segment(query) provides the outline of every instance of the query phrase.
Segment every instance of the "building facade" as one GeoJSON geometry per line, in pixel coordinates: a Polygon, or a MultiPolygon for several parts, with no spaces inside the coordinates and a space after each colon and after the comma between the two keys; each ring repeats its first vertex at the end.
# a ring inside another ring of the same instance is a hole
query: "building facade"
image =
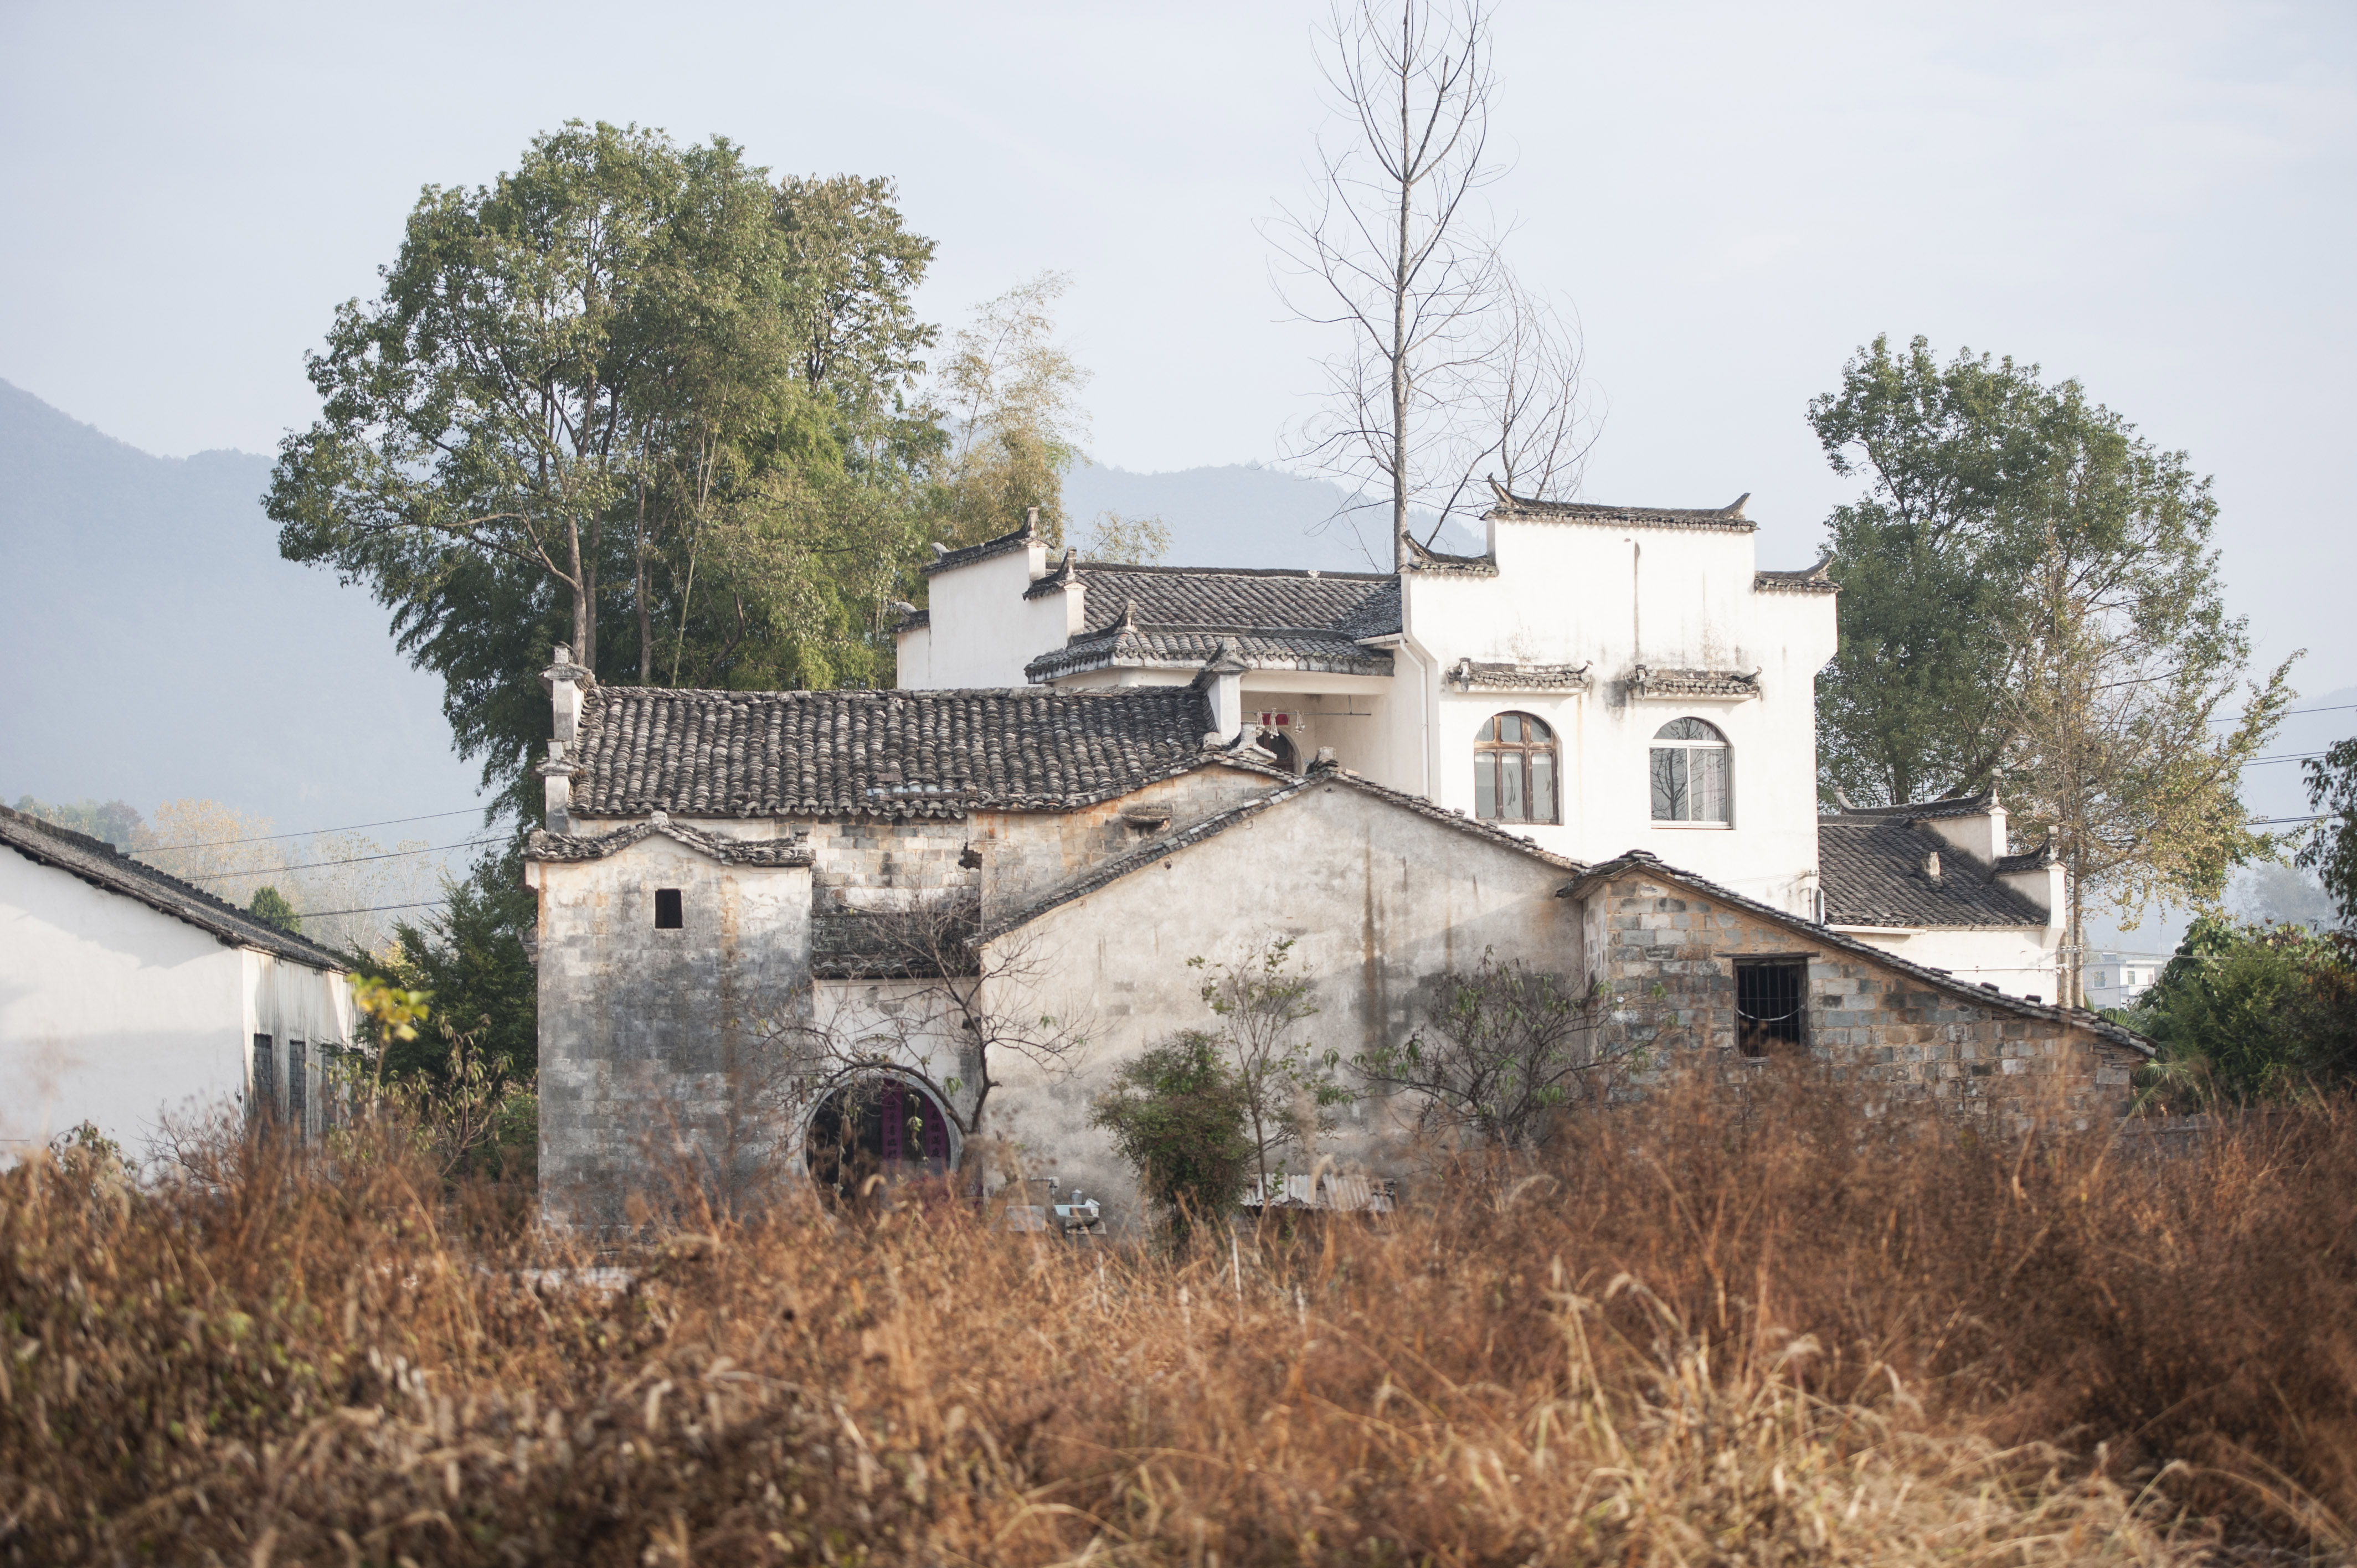
{"type": "Polygon", "coordinates": [[[229,1113],[257,1117],[314,1137],[321,1130],[328,1068],[353,1040],[350,996],[339,959],[328,950],[268,925],[190,885],[123,854],[104,842],[0,807],[0,1154],[18,1157],[86,1121],[137,1159],[170,1115],[197,1120],[229,1113]]]}
{"type": "MultiPolygon", "coordinates": [[[[953,1172],[972,1186],[1052,1176],[1135,1214],[1129,1181],[1088,1112],[1125,1060],[1184,1030],[1211,1027],[1198,966],[1245,961],[1280,941],[1308,986],[1304,1044],[1344,1065],[1436,1026],[1447,983],[1489,960],[1547,976],[1593,1012],[1591,1037],[1632,1093],[1674,1074],[1815,1071],[1880,1107],[1910,1102],[1995,1128],[2092,1124],[2122,1112],[2145,1043],[2088,1014],[2049,1006],[2062,895],[2050,853],[2016,853],[1994,795],[1822,817],[1815,804],[1813,675],[1833,650],[1834,595],[1820,572],[1758,572],[1740,505],[1708,513],[1506,501],[1491,515],[1490,553],[1380,576],[1101,567],[1048,554],[1028,529],[936,560],[928,609],[903,614],[899,690],[737,693],[603,686],[557,650],[546,818],[526,854],[540,908],[542,1182],[553,1212],[577,1224],[616,1223],[628,1193],[684,1151],[712,1175],[783,1165],[845,1191],[859,1173],[953,1172]]],[[[1399,1156],[1403,1106],[1367,1096],[1344,1112],[1315,1154],[1376,1176],[1399,1156]]]]}

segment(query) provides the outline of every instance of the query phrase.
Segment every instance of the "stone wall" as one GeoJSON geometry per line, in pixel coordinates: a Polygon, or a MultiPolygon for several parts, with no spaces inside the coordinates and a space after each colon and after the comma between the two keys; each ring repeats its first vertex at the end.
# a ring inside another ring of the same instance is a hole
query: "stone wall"
{"type": "Polygon", "coordinates": [[[595,1228],[623,1219],[622,1199],[634,1190],[658,1197],[672,1173],[661,1167],[683,1156],[726,1181],[762,1152],[758,1085],[770,1055],[767,1026],[808,984],[812,884],[808,868],[725,865],[658,833],[602,860],[529,864],[539,897],[540,1180],[550,1217],[595,1228]],[[681,890],[683,919],[680,929],[656,929],[653,895],[659,887],[681,890]]]}
{"type": "Polygon", "coordinates": [[[1818,1065],[1833,1084],[1849,1087],[1873,1112],[1914,1104],[2001,1133],[2050,1124],[2082,1129],[2105,1125],[2126,1111],[2136,1051],[2100,1037],[2090,1026],[2057,1010],[2009,1004],[1964,983],[1942,984],[1883,961],[1825,933],[1708,897],[1677,882],[1633,873],[1583,889],[1583,927],[1591,975],[1611,993],[1599,1043],[1608,1050],[1640,1049],[1643,1058],[1622,1080],[1634,1092],[1687,1072],[1706,1071],[1733,1090],[1797,1061],[1818,1065]],[[1748,1058],[1738,1049],[1736,959],[1747,956],[1803,958],[1807,961],[1803,1044],[1748,1058]]]}

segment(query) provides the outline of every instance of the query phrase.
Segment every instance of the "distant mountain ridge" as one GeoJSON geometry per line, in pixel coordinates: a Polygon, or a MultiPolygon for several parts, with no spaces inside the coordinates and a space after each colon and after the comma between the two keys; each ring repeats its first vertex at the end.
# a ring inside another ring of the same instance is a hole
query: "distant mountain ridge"
{"type": "Polygon", "coordinates": [[[436,680],[411,669],[391,644],[384,610],[328,573],[279,559],[274,528],[260,509],[271,459],[221,450],[179,459],[151,456],[0,381],[0,654],[16,678],[0,688],[0,795],[125,800],[146,812],[167,798],[206,797],[271,816],[282,830],[324,827],[466,806],[475,799],[475,768],[452,756],[436,680]]]}

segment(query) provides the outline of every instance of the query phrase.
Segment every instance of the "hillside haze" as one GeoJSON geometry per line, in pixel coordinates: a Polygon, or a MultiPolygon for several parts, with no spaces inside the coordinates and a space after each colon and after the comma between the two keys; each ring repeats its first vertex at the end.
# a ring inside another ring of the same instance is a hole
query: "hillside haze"
{"type": "MultiPolygon", "coordinates": [[[[385,612],[360,589],[340,586],[332,574],[283,561],[261,504],[271,460],[233,451],[164,459],[136,450],[0,381],[0,652],[16,676],[0,689],[0,794],[57,800],[122,798],[146,812],[167,798],[205,797],[272,817],[283,832],[464,808],[476,800],[476,769],[452,755],[437,681],[411,668],[392,644],[385,612]]],[[[454,841],[470,824],[462,817],[445,824],[454,841]]]]}

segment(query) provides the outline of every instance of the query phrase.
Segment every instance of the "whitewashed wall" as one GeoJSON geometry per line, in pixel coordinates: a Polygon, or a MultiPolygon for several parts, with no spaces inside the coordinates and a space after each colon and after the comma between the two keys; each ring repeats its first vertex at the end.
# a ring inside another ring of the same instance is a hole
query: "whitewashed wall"
{"type": "Polygon", "coordinates": [[[238,1110],[246,1092],[253,1036],[268,1033],[279,1051],[278,1096],[285,1096],[285,1041],[340,1045],[351,1037],[349,991],[340,976],[224,944],[208,931],[13,853],[0,853],[0,1151],[15,1156],[87,1119],[135,1156],[145,1153],[166,1114],[201,1115],[238,1110]]]}

